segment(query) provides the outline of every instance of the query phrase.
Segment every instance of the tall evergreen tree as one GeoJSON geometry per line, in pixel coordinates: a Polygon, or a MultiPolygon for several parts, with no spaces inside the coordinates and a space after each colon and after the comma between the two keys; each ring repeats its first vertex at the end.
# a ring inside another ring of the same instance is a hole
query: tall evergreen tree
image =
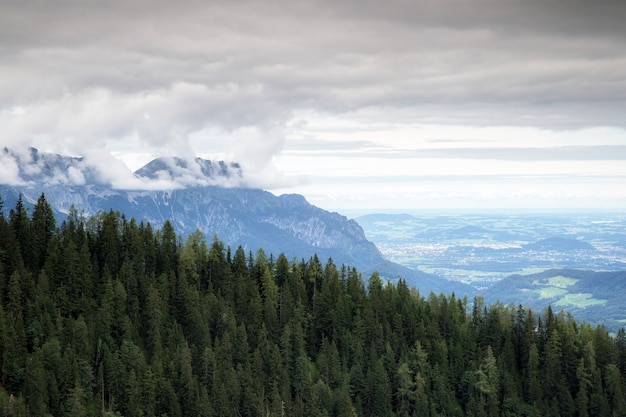
{"type": "Polygon", "coordinates": [[[33,265],[37,271],[42,268],[45,260],[48,244],[54,234],[56,223],[52,208],[48,203],[43,193],[42,193],[33,209],[32,218],[33,240],[33,265]]]}
{"type": "Polygon", "coordinates": [[[16,238],[23,263],[26,267],[32,270],[35,266],[35,257],[33,249],[33,238],[32,223],[24,203],[22,194],[20,193],[16,202],[15,208],[10,210],[9,217],[9,222],[14,232],[16,238]]]}

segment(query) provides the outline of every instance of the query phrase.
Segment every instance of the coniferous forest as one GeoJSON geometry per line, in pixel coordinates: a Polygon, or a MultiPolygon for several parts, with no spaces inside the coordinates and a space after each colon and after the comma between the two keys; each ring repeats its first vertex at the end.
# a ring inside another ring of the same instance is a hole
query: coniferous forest
{"type": "Polygon", "coordinates": [[[289,260],[284,256],[228,248],[216,238],[208,242],[200,231],[182,239],[167,221],[159,231],[113,211],[86,219],[74,210],[58,225],[43,193],[33,210],[26,210],[20,198],[14,208],[3,207],[0,223],[0,416],[531,416],[626,416],[626,336],[622,330],[612,338],[604,328],[577,322],[574,317],[548,309],[536,313],[520,306],[486,305],[480,297],[470,300],[453,295],[421,294],[401,280],[394,285],[383,281],[377,274],[364,278],[357,270],[317,258],[289,260]]]}

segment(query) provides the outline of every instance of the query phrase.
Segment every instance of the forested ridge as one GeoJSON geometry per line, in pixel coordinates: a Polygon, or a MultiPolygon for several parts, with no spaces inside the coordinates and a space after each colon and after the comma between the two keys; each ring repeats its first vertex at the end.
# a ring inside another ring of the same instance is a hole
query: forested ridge
{"type": "Polygon", "coordinates": [[[376,273],[366,278],[353,268],[320,261],[314,254],[307,261],[224,247],[217,237],[208,243],[199,231],[182,240],[168,221],[159,230],[113,211],[85,219],[74,210],[58,225],[43,194],[30,213],[20,198],[12,209],[1,208],[0,237],[0,415],[23,416],[511,416],[626,416],[626,335],[622,329],[614,338],[601,326],[595,328],[549,308],[538,314],[520,306],[486,305],[479,296],[471,301],[451,295],[421,294],[401,280],[397,284],[385,283],[376,273]]]}

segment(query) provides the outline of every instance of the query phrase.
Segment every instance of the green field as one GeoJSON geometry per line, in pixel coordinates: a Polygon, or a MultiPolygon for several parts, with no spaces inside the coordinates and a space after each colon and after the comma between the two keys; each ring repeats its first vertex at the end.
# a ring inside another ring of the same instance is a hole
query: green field
{"type": "Polygon", "coordinates": [[[563,289],[573,285],[579,281],[575,279],[563,276],[555,276],[542,280],[534,280],[533,285],[554,287],[563,289]]]}
{"type": "Polygon", "coordinates": [[[544,299],[549,298],[553,298],[566,295],[567,294],[567,290],[562,288],[552,287],[544,287],[546,288],[542,288],[533,290],[535,293],[539,294],[540,298],[544,299]]]}
{"type": "Polygon", "coordinates": [[[579,280],[563,276],[556,276],[548,279],[548,283],[553,286],[561,288],[566,288],[577,283],[578,281],[579,280]]]}
{"type": "Polygon", "coordinates": [[[568,293],[568,287],[572,286],[579,281],[576,279],[560,275],[544,279],[533,281],[533,285],[540,287],[532,290],[532,291],[538,294],[540,298],[544,299],[553,298],[560,298],[554,305],[557,307],[571,307],[584,308],[586,307],[605,304],[607,300],[593,298],[593,294],[589,293],[568,293]]]}
{"type": "Polygon", "coordinates": [[[578,293],[576,294],[567,294],[556,303],[555,302],[555,306],[560,307],[568,307],[572,306],[574,307],[583,308],[596,305],[602,305],[608,302],[607,300],[595,299],[592,294],[588,293],[578,293]]]}

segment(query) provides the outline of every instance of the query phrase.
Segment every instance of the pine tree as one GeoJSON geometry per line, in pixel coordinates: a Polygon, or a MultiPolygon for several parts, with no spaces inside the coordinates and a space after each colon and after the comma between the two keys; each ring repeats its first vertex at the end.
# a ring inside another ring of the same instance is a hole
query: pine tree
{"type": "Polygon", "coordinates": [[[2,365],[3,385],[11,392],[17,392],[21,391],[26,372],[26,360],[27,356],[26,341],[26,336],[24,324],[23,310],[24,300],[22,290],[22,275],[16,271],[10,276],[7,292],[7,299],[6,310],[3,315],[4,319],[5,334],[2,365]]]}
{"type": "Polygon", "coordinates": [[[35,267],[35,257],[33,247],[34,238],[33,238],[32,223],[24,204],[22,195],[20,193],[16,202],[15,208],[10,210],[9,217],[9,223],[13,230],[16,238],[23,263],[28,269],[33,270],[35,267]]]}
{"type": "Polygon", "coordinates": [[[42,268],[45,260],[48,244],[55,232],[56,224],[52,208],[48,203],[43,193],[42,193],[33,209],[32,218],[33,240],[33,265],[36,271],[42,268]]]}

